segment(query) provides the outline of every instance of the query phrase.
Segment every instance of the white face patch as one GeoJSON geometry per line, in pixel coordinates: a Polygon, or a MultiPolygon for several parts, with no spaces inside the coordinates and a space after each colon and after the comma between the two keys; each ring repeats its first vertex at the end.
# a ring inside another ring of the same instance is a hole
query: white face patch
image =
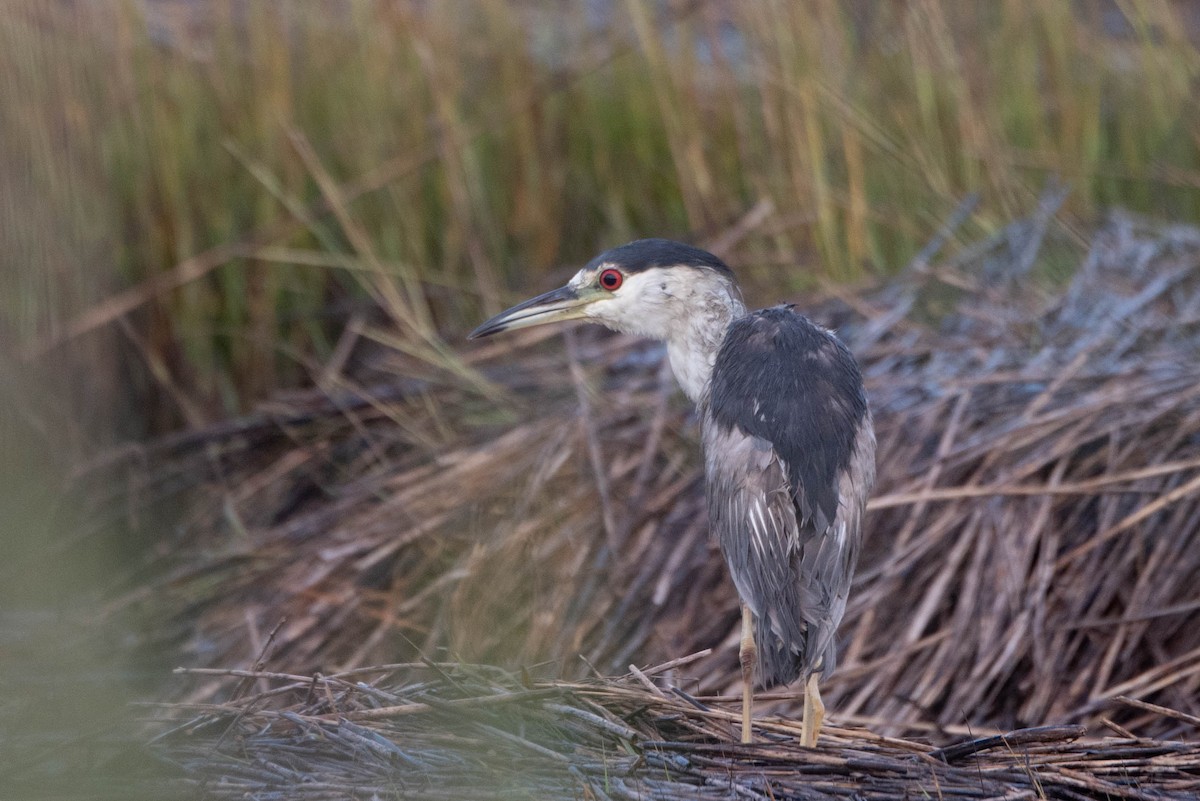
{"type": "Polygon", "coordinates": [[[582,270],[570,280],[568,285],[593,300],[581,308],[584,318],[616,330],[666,342],[672,370],[687,395],[695,402],[701,398],[711,372],[716,353],[729,322],[745,313],[736,285],[727,277],[715,271],[684,266],[655,267],[631,273],[612,263],[603,263],[591,269],[582,270]],[[598,278],[608,269],[620,270],[624,279],[616,290],[608,291],[598,284],[598,278]]]}
{"type": "Polygon", "coordinates": [[[608,264],[603,264],[599,269],[595,270],[581,269],[568,281],[567,286],[577,290],[583,287],[595,285],[597,275],[599,271],[608,267],[608,264]]]}
{"type": "MultiPolygon", "coordinates": [[[[678,318],[688,310],[670,301],[687,291],[687,287],[680,284],[694,277],[691,270],[668,270],[661,268],[653,268],[636,273],[623,273],[624,279],[620,287],[612,292],[601,289],[606,295],[586,307],[586,316],[615,329],[662,340],[669,339],[672,329],[683,321],[678,318]]],[[[597,269],[578,273],[571,281],[572,286],[595,286],[596,276],[613,265],[602,265],[597,269]]]]}

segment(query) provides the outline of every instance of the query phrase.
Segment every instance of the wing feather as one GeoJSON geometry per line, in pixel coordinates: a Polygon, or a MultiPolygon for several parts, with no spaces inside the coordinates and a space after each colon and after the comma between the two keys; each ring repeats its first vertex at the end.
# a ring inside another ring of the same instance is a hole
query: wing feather
{"type": "Polygon", "coordinates": [[[785,307],[752,313],[732,324],[717,357],[704,413],[704,446],[711,526],[724,554],[739,594],[755,615],[763,682],[769,684],[790,682],[801,675],[832,670],[835,658],[834,635],[845,610],[852,571],[857,558],[863,510],[874,481],[874,435],[859,372],[851,354],[832,334],[785,307]]]}

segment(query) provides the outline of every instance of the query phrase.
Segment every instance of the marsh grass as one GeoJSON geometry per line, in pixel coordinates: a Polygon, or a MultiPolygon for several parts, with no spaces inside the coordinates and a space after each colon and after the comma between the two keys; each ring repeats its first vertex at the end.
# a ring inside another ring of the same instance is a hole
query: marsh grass
{"type": "Polygon", "coordinates": [[[653,233],[708,242],[765,200],[771,209],[731,253],[755,298],[766,301],[822,280],[855,282],[890,273],[905,264],[967,192],[984,197],[963,235],[975,238],[1026,212],[1050,175],[1073,187],[1063,215],[1085,219],[1111,204],[1181,220],[1200,214],[1200,116],[1194,92],[1200,62],[1179,4],[1156,0],[1105,4],[926,0],[905,2],[615,3],[597,18],[592,4],[565,4],[552,10],[512,0],[426,3],[113,2],[15,3],[0,21],[0,58],[4,257],[3,333],[30,359],[54,360],[107,332],[110,353],[129,354],[116,401],[140,400],[158,429],[220,417],[280,388],[314,381],[336,350],[347,319],[422,362],[470,378],[441,336],[454,336],[512,299],[509,290],[549,283],[550,274],[620,240],[653,233]]]}
{"type": "MultiPolygon", "coordinates": [[[[177,664],[205,667],[256,665],[270,638],[270,668],[302,676],[401,660],[445,659],[521,668],[534,677],[604,676],[711,648],[678,678],[687,693],[740,696],[738,595],[708,529],[695,415],[660,368],[661,347],[591,330],[569,337],[566,354],[554,331],[536,328],[470,351],[471,365],[503,384],[514,403],[497,404],[442,381],[360,379],[358,392],[300,391],[255,414],[171,435],[92,464],[91,487],[120,476],[119,490],[89,493],[95,520],[179,509],[171,527],[148,521],[137,530],[156,544],[128,557],[112,581],[129,587],[109,608],[158,616],[152,635],[177,664]]],[[[881,289],[807,296],[805,309],[840,333],[861,361],[879,443],[876,490],[869,505],[861,560],[842,629],[839,665],[822,690],[839,723],[854,719],[879,734],[1055,723],[1194,741],[1200,712],[1200,629],[1194,623],[1200,567],[1200,278],[1200,228],[1113,214],[1076,259],[1071,280],[1054,292],[1032,293],[1021,279],[1037,253],[1066,237],[1052,218],[1061,193],[1044,197],[1036,214],[947,258],[936,255],[881,289]],[[1146,708],[1113,708],[1122,696],[1168,707],[1187,717],[1145,717],[1146,708]]],[[[208,703],[225,691],[204,679],[186,699],[208,703]]],[[[795,689],[779,690],[775,711],[800,714],[795,689]]]]}

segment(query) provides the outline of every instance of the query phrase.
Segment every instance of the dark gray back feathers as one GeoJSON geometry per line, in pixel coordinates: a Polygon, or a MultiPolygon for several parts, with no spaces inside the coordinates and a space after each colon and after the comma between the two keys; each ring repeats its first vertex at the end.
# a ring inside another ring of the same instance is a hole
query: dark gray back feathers
{"type": "Polygon", "coordinates": [[[837,338],[792,310],[788,305],[753,312],[732,323],[717,355],[710,390],[710,415],[716,424],[727,429],[736,426],[744,432],[770,442],[785,467],[802,524],[809,521],[820,533],[835,519],[838,507],[838,479],[851,460],[857,430],[863,425],[868,408],[858,367],[851,353],[837,338]]]}

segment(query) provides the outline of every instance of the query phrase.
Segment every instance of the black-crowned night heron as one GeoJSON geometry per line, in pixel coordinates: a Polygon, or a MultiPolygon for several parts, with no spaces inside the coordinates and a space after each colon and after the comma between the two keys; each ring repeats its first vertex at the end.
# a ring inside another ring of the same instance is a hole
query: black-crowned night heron
{"type": "Polygon", "coordinates": [[[784,305],[747,313],[732,271],[717,257],[700,249],[663,239],[644,239],[597,255],[564,286],[520,304],[490,319],[469,335],[475,338],[523,327],[580,318],[615,329],[664,341],[676,380],[700,411],[710,526],[724,554],[742,603],[741,663],[743,683],[742,741],[750,743],[752,694],[755,665],[765,687],[805,678],[803,742],[815,746],[824,714],[817,681],[835,667],[835,633],[844,612],[861,538],[864,508],[874,481],[875,437],[859,370],[851,353],[833,334],[784,305]]]}

